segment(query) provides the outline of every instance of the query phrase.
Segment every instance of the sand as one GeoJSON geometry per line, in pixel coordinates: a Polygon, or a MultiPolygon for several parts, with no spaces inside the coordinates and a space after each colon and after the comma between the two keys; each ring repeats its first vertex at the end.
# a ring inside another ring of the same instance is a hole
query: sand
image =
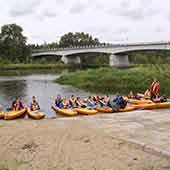
{"type": "MultiPolygon", "coordinates": [[[[102,125],[98,124],[97,121],[91,121],[96,119],[95,116],[90,117],[70,118],[46,119],[38,121],[28,120],[2,121],[0,123],[0,170],[170,170],[170,158],[147,152],[140,147],[115,137],[113,133],[106,132],[102,125]]],[[[98,119],[102,119],[99,116],[98,119]]],[[[111,120],[113,117],[110,117],[111,120]]]]}

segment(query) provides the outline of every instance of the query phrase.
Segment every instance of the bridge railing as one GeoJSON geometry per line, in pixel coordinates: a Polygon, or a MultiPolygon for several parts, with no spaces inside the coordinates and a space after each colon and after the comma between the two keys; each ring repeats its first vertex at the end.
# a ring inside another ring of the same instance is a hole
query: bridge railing
{"type": "Polygon", "coordinates": [[[87,49],[102,48],[120,47],[135,46],[141,46],[146,45],[144,46],[153,45],[169,45],[170,43],[170,41],[160,41],[158,42],[143,42],[137,43],[121,44],[113,44],[105,43],[98,45],[94,45],[78,46],[74,46],[62,48],[48,48],[38,49],[32,50],[32,53],[38,53],[43,52],[56,51],[71,50],[83,49],[87,49]]]}

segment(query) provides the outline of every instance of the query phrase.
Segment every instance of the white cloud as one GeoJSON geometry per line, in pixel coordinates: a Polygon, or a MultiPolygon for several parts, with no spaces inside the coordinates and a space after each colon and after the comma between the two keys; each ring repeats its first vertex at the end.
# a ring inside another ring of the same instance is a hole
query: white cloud
{"type": "Polygon", "coordinates": [[[39,0],[29,0],[25,1],[21,0],[11,0],[9,11],[9,15],[10,13],[11,17],[24,16],[30,14],[32,14],[40,4],[43,1],[39,0]]]}
{"type": "Polygon", "coordinates": [[[115,42],[120,41],[141,41],[164,40],[170,40],[169,34],[170,26],[170,9],[169,11],[170,2],[167,0],[161,1],[163,0],[121,0],[117,1],[109,0],[92,0],[94,1],[86,0],[26,0],[28,1],[20,0],[0,0],[0,4],[2,8],[0,14],[0,26],[11,23],[15,23],[22,26],[26,35],[28,38],[29,42],[37,43],[41,43],[44,41],[54,41],[67,32],[85,31],[97,37],[103,41],[115,42]]]}

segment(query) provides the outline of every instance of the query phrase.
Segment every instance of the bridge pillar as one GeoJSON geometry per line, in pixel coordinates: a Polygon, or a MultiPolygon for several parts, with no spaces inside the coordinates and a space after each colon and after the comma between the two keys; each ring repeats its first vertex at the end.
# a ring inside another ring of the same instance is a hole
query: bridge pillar
{"type": "Polygon", "coordinates": [[[111,54],[109,60],[110,60],[110,64],[109,62],[110,66],[121,67],[126,67],[130,66],[129,59],[128,60],[128,55],[119,55],[121,54],[117,55],[118,54],[114,55],[116,54],[111,54]]]}
{"type": "Polygon", "coordinates": [[[63,64],[74,64],[78,65],[81,64],[81,61],[79,56],[62,56],[61,60],[65,63],[63,64]]]}

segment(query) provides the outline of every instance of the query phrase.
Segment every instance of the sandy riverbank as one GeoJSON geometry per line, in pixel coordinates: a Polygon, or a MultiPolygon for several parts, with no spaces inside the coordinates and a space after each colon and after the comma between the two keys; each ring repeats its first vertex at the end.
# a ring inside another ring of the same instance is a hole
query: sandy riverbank
{"type": "MultiPolygon", "coordinates": [[[[163,156],[158,155],[143,151],[142,148],[128,142],[118,139],[112,132],[107,131],[106,126],[107,124],[111,131],[112,127],[108,125],[110,121],[119,119],[113,115],[100,115],[98,116],[86,117],[51,119],[46,119],[39,121],[25,120],[9,121],[1,121],[0,124],[0,170],[73,170],[170,170],[170,159],[163,156]]],[[[120,120],[122,115],[120,113],[120,120]]]]}

